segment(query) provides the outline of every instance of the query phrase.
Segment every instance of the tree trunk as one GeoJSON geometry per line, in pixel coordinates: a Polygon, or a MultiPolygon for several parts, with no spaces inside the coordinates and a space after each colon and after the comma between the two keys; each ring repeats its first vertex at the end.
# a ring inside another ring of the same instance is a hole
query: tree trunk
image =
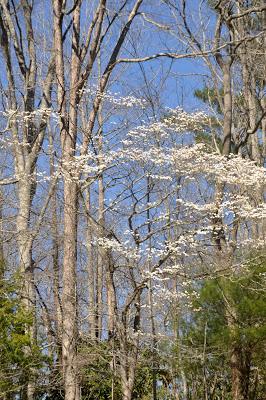
{"type": "MultiPolygon", "coordinates": [[[[36,332],[35,309],[36,298],[34,282],[34,268],[32,260],[32,240],[29,226],[32,190],[32,184],[29,179],[28,174],[24,172],[25,178],[20,180],[18,184],[19,209],[19,213],[17,217],[17,226],[19,258],[20,269],[21,273],[24,277],[23,300],[26,311],[34,314],[33,323],[29,332],[32,342],[35,342],[36,338],[36,332]]],[[[32,370],[28,378],[27,391],[27,400],[34,400],[35,390],[35,383],[34,370],[32,370]]],[[[29,352],[30,348],[25,350],[29,352]]]]}
{"type": "MultiPolygon", "coordinates": [[[[122,396],[123,400],[130,400],[132,399],[132,395],[134,383],[135,375],[135,370],[136,369],[132,368],[132,363],[137,360],[130,360],[128,356],[125,356],[125,360],[121,364],[121,374],[122,392],[122,396]]],[[[127,352],[129,351],[128,349],[127,352]]]]}
{"type": "MultiPolygon", "coordinates": [[[[57,187],[55,187],[54,191],[51,198],[51,226],[52,248],[52,263],[53,285],[53,298],[54,314],[55,328],[57,351],[56,350],[59,361],[60,366],[61,364],[61,350],[59,345],[61,341],[62,329],[62,315],[60,293],[60,287],[59,264],[59,254],[58,231],[57,202],[57,187]]],[[[53,140],[52,133],[53,132],[49,131],[50,158],[50,176],[53,177],[55,171],[54,162],[55,164],[55,159],[53,151],[54,145],[53,140]]]]}
{"type": "Polygon", "coordinates": [[[108,339],[110,340],[114,337],[115,331],[115,327],[117,312],[117,308],[116,295],[114,281],[114,267],[113,263],[112,254],[107,253],[106,256],[106,283],[107,297],[108,319],[108,339]]]}
{"type": "MultiPolygon", "coordinates": [[[[97,301],[96,302],[97,313],[96,317],[97,321],[97,330],[96,335],[99,341],[101,340],[102,334],[103,312],[103,300],[102,296],[103,292],[103,273],[105,269],[105,261],[106,263],[105,254],[105,250],[100,246],[98,247],[97,262],[97,266],[96,289],[96,293],[97,291],[96,297],[97,301]]],[[[98,185],[98,189],[99,193],[98,198],[98,238],[104,238],[104,189],[103,178],[102,173],[99,178],[98,185]]]]}
{"type": "MultiPolygon", "coordinates": [[[[97,264],[97,285],[96,289],[97,293],[97,336],[100,341],[102,334],[103,310],[103,298],[102,298],[104,282],[104,277],[103,275],[106,269],[106,250],[102,247],[98,245],[97,264]]],[[[104,187],[103,174],[101,173],[98,180],[98,238],[103,240],[105,232],[104,202],[104,187]]],[[[99,127],[98,136],[99,134],[98,143],[99,165],[101,169],[103,157],[103,129],[102,108],[102,104],[100,104],[98,112],[98,119],[99,127]]],[[[108,292],[108,288],[106,288],[107,292],[107,302],[109,305],[108,299],[109,295],[108,292]]],[[[108,324],[110,316],[108,307],[108,324]]],[[[99,60],[99,70],[100,68],[100,58],[99,60]]]]}
{"type": "MultiPolygon", "coordinates": [[[[257,116],[256,79],[254,61],[252,58],[253,51],[250,42],[244,42],[240,47],[239,55],[242,67],[243,87],[244,100],[246,103],[245,109],[247,112],[248,125],[249,129],[253,133],[249,136],[247,141],[249,149],[249,155],[251,159],[255,161],[259,165],[261,165],[261,155],[259,147],[259,143],[257,133],[252,131],[256,128],[257,116]]],[[[236,23],[236,29],[239,34],[239,39],[243,40],[246,36],[249,29],[248,25],[248,21],[250,18],[250,16],[246,17],[245,16],[238,19],[236,23]]],[[[238,13],[242,13],[245,9],[238,5],[238,13]]],[[[256,42],[253,43],[256,45],[256,42]]]]}
{"type": "Polygon", "coordinates": [[[250,366],[251,354],[248,348],[243,348],[239,338],[237,336],[237,313],[233,304],[233,300],[231,298],[230,293],[225,293],[224,297],[226,306],[226,315],[227,323],[230,333],[231,338],[230,361],[231,372],[232,386],[231,390],[232,394],[232,400],[248,400],[250,366]]]}
{"type": "Polygon", "coordinates": [[[71,164],[75,153],[77,134],[77,112],[78,102],[77,83],[79,79],[80,71],[79,46],[80,26],[80,2],[77,2],[73,15],[73,24],[72,47],[70,70],[70,79],[69,110],[67,113],[66,100],[65,71],[62,26],[63,18],[62,2],[58,0],[54,0],[54,40],[56,56],[56,74],[58,83],[57,92],[58,109],[60,110],[60,123],[62,155],[62,164],[64,172],[64,239],[63,248],[64,252],[63,267],[62,315],[63,316],[62,349],[63,374],[64,380],[65,400],[78,400],[80,396],[78,383],[77,350],[77,289],[76,274],[77,252],[77,220],[78,190],[76,180],[77,176],[72,177],[71,164]]]}
{"type": "MultiPolygon", "coordinates": [[[[86,231],[87,236],[86,240],[87,256],[87,261],[88,283],[88,316],[89,332],[90,338],[94,341],[96,338],[96,315],[95,292],[95,266],[93,258],[93,251],[92,242],[93,238],[92,231],[92,225],[88,214],[87,216],[87,233],[86,231]]],[[[87,199],[86,197],[87,203],[86,207],[88,212],[89,215],[91,211],[90,190],[90,186],[87,191],[87,199]]]]}
{"type": "Polygon", "coordinates": [[[76,275],[76,267],[77,245],[76,239],[77,235],[77,185],[69,178],[65,177],[64,186],[64,250],[63,273],[63,294],[62,298],[63,318],[62,352],[64,377],[65,395],[65,400],[79,400],[79,391],[77,388],[77,367],[76,360],[77,322],[76,275]]]}
{"type": "Polygon", "coordinates": [[[131,302],[131,305],[135,307],[135,314],[133,324],[133,328],[134,336],[130,338],[130,334],[128,324],[128,318],[127,314],[130,308],[130,304],[126,305],[123,313],[122,314],[122,322],[120,325],[117,321],[118,334],[120,349],[119,357],[120,359],[120,368],[121,380],[122,388],[123,400],[131,400],[133,391],[138,358],[139,346],[139,342],[138,333],[140,326],[140,300],[141,292],[139,291],[136,296],[134,303],[131,302]]]}
{"type": "Polygon", "coordinates": [[[230,363],[231,367],[232,385],[232,400],[244,400],[244,398],[242,394],[241,381],[241,371],[240,354],[240,350],[237,345],[233,343],[231,347],[230,363]]]}
{"type": "Polygon", "coordinates": [[[224,100],[224,113],[223,136],[223,155],[229,155],[231,151],[231,142],[232,120],[232,101],[231,78],[231,62],[225,62],[222,67],[223,73],[223,78],[224,100]]]}
{"type": "Polygon", "coordinates": [[[132,398],[132,391],[130,387],[126,384],[124,385],[122,385],[123,389],[123,400],[131,400],[132,398]]]}

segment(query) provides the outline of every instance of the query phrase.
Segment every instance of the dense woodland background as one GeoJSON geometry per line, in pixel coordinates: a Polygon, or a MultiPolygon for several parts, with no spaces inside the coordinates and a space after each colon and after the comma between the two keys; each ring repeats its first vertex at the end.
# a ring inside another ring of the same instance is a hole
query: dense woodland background
{"type": "Polygon", "coordinates": [[[0,0],[0,172],[0,259],[0,398],[4,400],[89,400],[261,400],[265,399],[265,363],[266,313],[265,282],[266,266],[265,239],[266,71],[266,0],[235,1],[231,0],[0,0]]]}

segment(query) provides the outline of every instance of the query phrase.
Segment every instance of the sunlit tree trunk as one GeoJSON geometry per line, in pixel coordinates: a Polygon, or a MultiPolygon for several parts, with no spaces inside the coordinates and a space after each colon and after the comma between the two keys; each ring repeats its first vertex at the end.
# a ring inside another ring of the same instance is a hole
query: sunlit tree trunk
{"type": "MultiPolygon", "coordinates": [[[[261,157],[257,133],[255,130],[258,114],[257,116],[258,106],[256,98],[256,81],[255,72],[256,64],[252,58],[253,51],[252,50],[252,44],[244,42],[240,47],[239,52],[240,61],[242,70],[243,84],[243,91],[245,106],[246,114],[247,115],[243,117],[248,119],[248,124],[247,128],[252,132],[248,138],[249,156],[253,160],[259,165],[261,164],[261,157]]],[[[248,31],[248,21],[250,20],[250,16],[238,18],[236,25],[236,30],[238,31],[239,39],[243,40],[246,36],[248,31]]],[[[240,6],[237,12],[241,14],[245,9],[240,6]]],[[[253,45],[257,45],[255,41],[253,45]]]]}
{"type": "Polygon", "coordinates": [[[72,49],[70,73],[70,83],[69,110],[67,116],[66,100],[65,72],[62,27],[63,15],[62,2],[58,0],[54,0],[54,37],[56,60],[56,73],[58,85],[57,91],[58,107],[60,111],[60,121],[62,156],[62,163],[64,170],[64,233],[63,250],[64,254],[63,265],[62,317],[63,315],[62,328],[62,355],[64,382],[65,396],[65,400],[78,400],[80,393],[78,382],[78,371],[76,354],[77,348],[77,291],[76,287],[77,283],[76,274],[77,252],[77,208],[78,198],[77,183],[72,177],[70,163],[75,153],[77,130],[77,111],[78,97],[77,86],[80,72],[79,45],[80,19],[80,2],[78,1],[73,14],[73,26],[72,49]]]}
{"type": "Polygon", "coordinates": [[[136,371],[139,351],[139,341],[138,332],[140,328],[140,299],[141,291],[138,291],[136,295],[135,300],[127,302],[122,313],[121,322],[117,322],[116,326],[117,328],[119,343],[120,374],[121,378],[122,392],[123,400],[131,400],[133,392],[136,371]],[[135,309],[134,313],[133,326],[130,328],[128,324],[128,313],[131,307],[135,309]]]}
{"type": "MultiPolygon", "coordinates": [[[[101,340],[102,335],[103,319],[103,293],[104,279],[104,275],[106,264],[106,259],[105,255],[106,251],[100,246],[98,246],[97,261],[97,266],[96,289],[96,307],[97,311],[96,315],[97,325],[97,330],[96,334],[98,339],[101,340]]],[[[104,226],[105,222],[104,217],[104,189],[103,176],[104,175],[100,174],[98,182],[98,238],[100,239],[104,237],[104,226]]],[[[102,142],[99,146],[99,156],[101,161],[102,155],[102,142]]],[[[102,141],[102,132],[100,132],[100,141],[102,141]]],[[[107,299],[108,297],[108,289],[107,291],[107,299]]]]}
{"type": "MultiPolygon", "coordinates": [[[[30,229],[29,224],[30,216],[31,200],[32,186],[29,182],[28,173],[25,179],[21,179],[18,185],[19,209],[19,213],[17,219],[18,246],[20,261],[20,269],[22,274],[24,275],[23,300],[26,309],[34,315],[33,322],[30,328],[30,335],[32,342],[36,342],[36,323],[35,316],[36,296],[34,282],[34,267],[32,257],[32,240],[30,234],[30,229]]],[[[35,391],[34,372],[32,369],[31,375],[28,379],[27,392],[27,396],[28,400],[34,400],[35,391]]]]}
{"type": "MultiPolygon", "coordinates": [[[[61,357],[61,349],[62,323],[62,314],[60,292],[60,276],[59,253],[59,236],[58,227],[59,227],[57,203],[57,186],[56,184],[50,200],[51,226],[52,250],[52,259],[53,293],[53,304],[55,327],[56,347],[57,361],[60,366],[62,362],[61,357]]],[[[50,176],[53,177],[55,173],[55,171],[54,139],[52,134],[51,127],[49,127],[50,164],[50,176]]]]}
{"type": "Polygon", "coordinates": [[[88,280],[88,314],[89,334],[91,339],[94,340],[96,339],[96,314],[95,291],[95,261],[93,251],[93,229],[90,217],[91,210],[90,187],[88,187],[86,195],[86,204],[87,216],[86,220],[87,224],[86,231],[87,264],[88,280]]]}

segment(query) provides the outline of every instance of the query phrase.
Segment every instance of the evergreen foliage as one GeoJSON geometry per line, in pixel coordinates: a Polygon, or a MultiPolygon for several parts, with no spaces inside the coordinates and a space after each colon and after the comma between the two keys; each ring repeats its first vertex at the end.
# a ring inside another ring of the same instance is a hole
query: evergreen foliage
{"type": "Polygon", "coordinates": [[[226,399],[230,399],[230,356],[233,345],[237,348],[244,366],[247,370],[249,378],[249,398],[263,399],[265,387],[263,383],[266,377],[264,368],[265,356],[265,351],[266,327],[266,298],[263,286],[265,281],[266,265],[265,257],[258,256],[254,261],[248,262],[245,268],[245,273],[238,274],[228,277],[223,277],[206,281],[201,288],[199,298],[194,306],[199,310],[193,314],[193,318],[188,322],[183,322],[186,335],[185,344],[196,349],[197,356],[187,360],[187,371],[192,380],[197,376],[203,377],[198,383],[202,388],[204,396],[204,379],[206,379],[207,392],[210,397],[212,389],[216,392],[214,399],[219,399],[226,394],[226,399]],[[228,322],[228,316],[233,317],[234,330],[228,322]],[[215,381],[215,389],[213,386],[215,381]]]}
{"type": "Polygon", "coordinates": [[[12,398],[17,393],[22,394],[25,389],[25,385],[27,381],[27,377],[31,372],[32,367],[41,367],[41,362],[42,358],[39,347],[37,345],[32,345],[29,332],[34,317],[26,310],[21,297],[21,277],[17,274],[6,277],[4,273],[4,265],[2,262],[1,267],[0,296],[0,389],[1,395],[6,399],[12,398]]]}

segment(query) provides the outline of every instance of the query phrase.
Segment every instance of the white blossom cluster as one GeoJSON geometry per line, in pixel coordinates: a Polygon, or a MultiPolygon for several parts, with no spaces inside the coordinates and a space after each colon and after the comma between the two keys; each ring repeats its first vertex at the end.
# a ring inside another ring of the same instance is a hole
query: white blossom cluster
{"type": "Polygon", "coordinates": [[[192,132],[202,130],[206,127],[210,125],[210,117],[206,114],[201,111],[196,112],[192,113],[188,113],[181,108],[174,109],[168,109],[168,114],[163,120],[164,124],[168,127],[177,132],[184,132],[188,131],[192,132]]]}
{"type": "Polygon", "coordinates": [[[131,95],[132,96],[123,96],[119,93],[117,92],[113,92],[106,90],[103,94],[96,85],[91,85],[89,88],[83,89],[82,93],[85,93],[91,96],[94,96],[102,99],[103,101],[108,103],[116,107],[125,108],[130,108],[134,107],[141,108],[145,108],[147,105],[146,101],[144,100],[131,95]]]}
{"type": "Polygon", "coordinates": [[[119,256],[127,259],[131,261],[138,261],[140,257],[138,250],[135,248],[131,248],[127,242],[121,243],[119,243],[116,239],[112,239],[103,237],[96,239],[95,244],[96,244],[106,250],[112,250],[115,254],[119,256]]]}
{"type": "MultiPolygon", "coordinates": [[[[184,144],[172,140],[174,132],[191,132],[203,129],[209,123],[207,115],[200,113],[189,114],[181,110],[176,110],[160,122],[153,122],[148,125],[142,125],[130,130],[122,142],[122,146],[109,154],[108,164],[115,167],[115,173],[128,171],[131,176],[135,173],[135,196],[145,188],[145,179],[150,178],[160,194],[158,199],[142,200],[134,206],[135,226],[142,241],[138,248],[134,243],[134,231],[127,231],[127,242],[111,240],[101,239],[100,244],[114,253],[134,262],[140,281],[151,281],[158,299],[163,298],[173,299],[177,302],[183,301],[192,306],[193,290],[186,288],[190,283],[200,263],[199,254],[203,254],[203,259],[208,260],[207,271],[218,271],[213,259],[215,251],[214,234],[220,233],[221,225],[215,226],[216,221],[223,226],[223,232],[230,246],[232,240],[231,233],[234,221],[240,223],[236,246],[240,255],[247,248],[262,248],[264,241],[257,239],[254,247],[254,239],[248,236],[242,240],[244,229],[248,230],[254,221],[262,223],[266,216],[266,209],[263,197],[265,186],[265,169],[237,155],[225,157],[201,143],[193,144],[184,144]],[[166,286],[173,277],[179,277],[180,291],[173,291],[166,286]],[[151,226],[152,238],[151,247],[147,248],[147,226],[151,226]],[[168,229],[176,232],[174,238],[166,240],[168,229]],[[145,219],[145,213],[148,209],[154,213],[145,219]],[[184,264],[188,270],[184,275],[184,264]],[[217,190],[222,192],[217,198],[217,190]],[[166,208],[172,202],[171,209],[166,208]],[[180,213],[180,220],[175,219],[180,213]],[[180,195],[175,197],[178,190],[180,195]],[[178,184],[180,178],[182,183],[178,184]]],[[[122,214],[132,213],[132,205],[122,205],[122,214]]],[[[119,202],[111,204],[119,211],[119,202]]]]}
{"type": "Polygon", "coordinates": [[[30,112],[28,111],[24,111],[8,109],[5,111],[0,111],[0,115],[7,119],[22,123],[26,126],[29,121],[31,121],[35,118],[40,118],[53,117],[57,119],[59,114],[56,112],[51,108],[41,108],[37,109],[34,109],[34,110],[30,112]]]}

